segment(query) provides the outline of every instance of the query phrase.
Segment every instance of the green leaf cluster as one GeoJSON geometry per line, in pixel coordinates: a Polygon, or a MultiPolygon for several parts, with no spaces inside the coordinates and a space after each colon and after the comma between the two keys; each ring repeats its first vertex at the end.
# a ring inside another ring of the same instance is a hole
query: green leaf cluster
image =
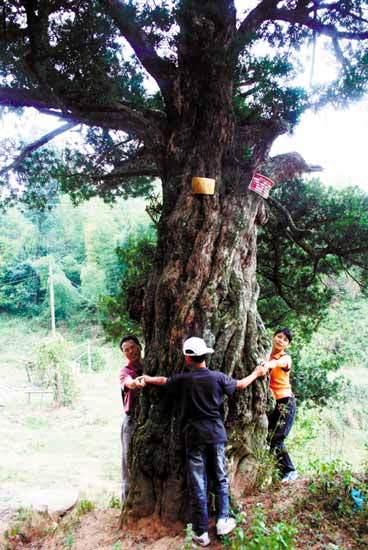
{"type": "Polygon", "coordinates": [[[270,524],[270,522],[261,506],[256,506],[253,511],[253,519],[246,533],[241,526],[237,527],[234,532],[235,536],[231,538],[229,542],[226,546],[233,550],[258,550],[261,548],[265,550],[293,550],[295,547],[295,537],[298,531],[295,526],[287,522],[282,521],[270,524]]]}
{"type": "Polygon", "coordinates": [[[341,517],[351,518],[358,514],[361,520],[366,521],[368,516],[368,508],[366,502],[368,495],[368,484],[366,479],[358,478],[352,471],[351,467],[352,466],[337,458],[330,461],[322,461],[318,460],[314,461],[312,465],[314,476],[309,485],[309,490],[313,497],[321,501],[326,510],[341,517]],[[363,499],[363,506],[361,510],[357,510],[351,495],[353,489],[360,491],[363,499]]]}
{"type": "Polygon", "coordinates": [[[244,54],[239,63],[237,89],[234,98],[234,105],[235,113],[243,124],[248,121],[282,119],[291,130],[299,121],[301,115],[308,105],[308,95],[304,89],[290,84],[295,76],[295,69],[290,60],[290,56],[279,55],[255,56],[250,53],[244,54]]]}
{"type": "Polygon", "coordinates": [[[155,256],[156,246],[156,232],[152,226],[142,227],[134,234],[129,237],[123,246],[119,246],[116,250],[118,260],[121,270],[121,283],[120,290],[115,296],[103,296],[100,301],[99,308],[102,318],[102,325],[109,336],[113,339],[117,339],[125,332],[140,332],[140,321],[142,312],[144,293],[155,256]]]}
{"type": "Polygon", "coordinates": [[[258,249],[258,279],[261,289],[259,304],[259,310],[268,328],[281,324],[291,325],[306,338],[310,335],[325,316],[328,306],[336,292],[336,280],[340,275],[348,273],[358,281],[363,289],[366,288],[368,268],[366,245],[368,241],[368,195],[357,187],[351,187],[340,190],[324,186],[318,179],[306,180],[297,179],[290,181],[275,189],[273,195],[289,212],[298,231],[293,231],[290,226],[290,221],[283,213],[272,207],[268,224],[260,229],[258,249]]]}

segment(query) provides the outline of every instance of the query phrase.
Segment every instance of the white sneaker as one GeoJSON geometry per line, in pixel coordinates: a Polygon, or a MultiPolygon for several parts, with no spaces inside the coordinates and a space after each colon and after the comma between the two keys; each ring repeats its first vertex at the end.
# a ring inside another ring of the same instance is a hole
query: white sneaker
{"type": "Polygon", "coordinates": [[[236,522],[234,518],[228,518],[230,517],[226,518],[222,518],[217,521],[216,525],[217,535],[225,535],[231,532],[236,526],[236,522]]]}
{"type": "Polygon", "coordinates": [[[282,479],[281,481],[282,483],[294,481],[299,478],[297,471],[295,470],[288,472],[282,479]]]}
{"type": "Polygon", "coordinates": [[[211,541],[208,535],[208,532],[205,532],[200,535],[200,536],[193,534],[192,536],[192,540],[199,545],[204,547],[209,545],[211,541]]]}

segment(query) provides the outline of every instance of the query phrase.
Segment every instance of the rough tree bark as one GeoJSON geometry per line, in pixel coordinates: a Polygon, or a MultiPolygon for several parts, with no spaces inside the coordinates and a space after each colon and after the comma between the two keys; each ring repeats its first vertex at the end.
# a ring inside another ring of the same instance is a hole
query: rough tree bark
{"type": "MultiPolygon", "coordinates": [[[[235,14],[226,1],[226,9],[219,10],[216,30],[213,21],[188,17],[182,23],[179,57],[180,62],[175,101],[180,116],[174,120],[167,137],[165,154],[161,166],[163,190],[163,213],[159,224],[157,257],[146,293],[144,311],[145,367],[150,374],[169,375],[180,371],[183,367],[182,342],[192,335],[202,336],[216,350],[209,365],[239,379],[252,371],[264,351],[264,335],[261,321],[257,314],[256,247],[257,225],[265,221],[264,200],[247,189],[255,167],[263,162],[275,137],[281,130],[270,123],[254,132],[252,127],[235,128],[232,106],[234,59],[231,43],[235,30],[235,14]],[[191,195],[191,180],[193,176],[216,178],[216,191],[214,196],[191,195]],[[246,146],[253,151],[252,162],[241,162],[242,152],[246,146]],[[209,47],[208,39],[212,32],[213,42],[209,47]]],[[[126,511],[133,515],[146,515],[157,512],[165,522],[183,517],[186,505],[184,455],[179,429],[160,388],[145,390],[138,429],[134,437],[131,456],[132,480],[126,511]]],[[[256,452],[264,443],[267,428],[265,382],[257,381],[248,389],[229,401],[227,419],[230,438],[229,454],[233,490],[253,482],[249,466],[255,459],[256,452]]]]}

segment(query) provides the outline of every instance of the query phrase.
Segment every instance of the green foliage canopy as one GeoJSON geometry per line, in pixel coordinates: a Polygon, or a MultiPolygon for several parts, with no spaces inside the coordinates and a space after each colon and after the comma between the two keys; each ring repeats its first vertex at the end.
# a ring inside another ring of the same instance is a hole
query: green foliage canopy
{"type": "MultiPolygon", "coordinates": [[[[164,185],[172,136],[194,104],[193,119],[200,121],[211,89],[204,74],[195,98],[190,75],[199,64],[230,75],[233,93],[229,107],[243,154],[242,159],[232,159],[249,168],[260,160],[267,161],[266,154],[275,137],[294,128],[305,109],[327,104],[340,105],[363,96],[367,90],[367,55],[368,25],[365,16],[368,2],[347,0],[329,3],[317,3],[294,0],[246,2],[237,11],[232,0],[199,1],[185,0],[151,2],[106,0],[14,1],[4,5],[0,35],[0,103],[5,110],[31,107],[75,125],[81,125],[83,142],[76,147],[66,146],[63,152],[39,148],[64,131],[64,126],[28,147],[19,142],[20,156],[14,160],[14,144],[8,144],[2,152],[4,168],[0,172],[1,183],[6,190],[0,198],[6,203],[16,200],[45,207],[52,201],[58,188],[71,194],[75,202],[98,195],[107,200],[152,192],[154,177],[160,177],[164,185]],[[336,71],[332,81],[307,88],[296,85],[296,78],[304,71],[303,60],[305,49],[321,44],[334,60],[336,71]],[[229,30],[227,42],[219,42],[225,27],[229,30]],[[12,185],[15,177],[20,185],[12,185]]],[[[268,224],[261,232],[259,255],[260,309],[269,326],[282,321],[299,324],[306,333],[319,321],[333,294],[327,278],[355,267],[352,274],[364,285],[367,271],[365,244],[367,237],[366,217],[357,213],[367,211],[367,199],[360,191],[351,189],[344,194],[325,190],[317,183],[285,180],[275,191],[268,224]]],[[[104,271],[102,257],[91,260],[94,253],[85,248],[89,266],[79,270],[69,259],[64,262],[75,284],[82,282],[85,291],[94,302],[88,283],[94,278],[111,296],[114,285],[104,271]]],[[[187,127],[181,130],[184,158],[191,144],[184,144],[187,127]]],[[[163,189],[163,211],[172,189],[163,189]]],[[[82,250],[76,263],[81,263],[82,250]]]]}
{"type": "MultiPolygon", "coordinates": [[[[21,142],[17,145],[27,155],[33,152],[32,160],[28,162],[23,155],[14,161],[14,143],[4,147],[1,184],[8,188],[2,200],[20,199],[36,202],[41,200],[45,172],[58,181],[62,191],[69,191],[76,201],[99,194],[109,201],[118,195],[127,196],[147,195],[151,191],[153,178],[165,176],[165,161],[171,133],[182,120],[184,103],[195,89],[190,85],[190,69],[201,63],[216,70],[221,66],[230,71],[233,84],[232,115],[237,126],[264,135],[265,142],[293,128],[306,109],[328,104],[340,105],[362,97],[367,91],[367,54],[368,25],[365,16],[368,2],[347,0],[329,3],[316,3],[297,0],[242,2],[236,7],[232,0],[195,1],[187,0],[144,2],[137,0],[64,0],[56,2],[45,0],[20,1],[10,0],[3,5],[0,38],[0,104],[9,109],[34,108],[53,117],[57,116],[71,125],[82,124],[85,146],[67,147],[62,155],[50,151],[34,152],[66,129],[61,128],[30,147],[21,142]],[[330,65],[335,65],[335,72],[330,81],[307,88],[296,85],[296,78],[304,72],[305,51],[313,46],[322,45],[330,65]],[[224,44],[217,41],[226,24],[230,34],[224,44]],[[22,184],[19,188],[11,184],[11,172],[16,173],[22,184]]],[[[202,90],[195,99],[197,110],[206,109],[208,83],[203,75],[202,90]]],[[[250,146],[245,136],[244,147],[250,157],[256,158],[259,145],[250,146]]]]}

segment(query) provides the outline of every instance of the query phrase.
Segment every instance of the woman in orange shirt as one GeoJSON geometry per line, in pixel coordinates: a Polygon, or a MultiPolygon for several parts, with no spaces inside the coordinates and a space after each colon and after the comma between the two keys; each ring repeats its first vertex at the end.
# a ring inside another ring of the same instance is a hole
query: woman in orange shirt
{"type": "Polygon", "coordinates": [[[292,334],[288,328],[283,328],[275,331],[272,342],[272,350],[268,360],[265,364],[270,370],[270,388],[276,400],[276,405],[274,410],[269,416],[269,432],[270,450],[274,452],[277,458],[278,466],[282,475],[282,482],[295,480],[298,476],[297,472],[285,447],[284,442],[291,429],[295,418],[296,410],[295,398],[292,392],[290,381],[291,358],[285,351],[290,344],[292,339],[292,334]]]}

